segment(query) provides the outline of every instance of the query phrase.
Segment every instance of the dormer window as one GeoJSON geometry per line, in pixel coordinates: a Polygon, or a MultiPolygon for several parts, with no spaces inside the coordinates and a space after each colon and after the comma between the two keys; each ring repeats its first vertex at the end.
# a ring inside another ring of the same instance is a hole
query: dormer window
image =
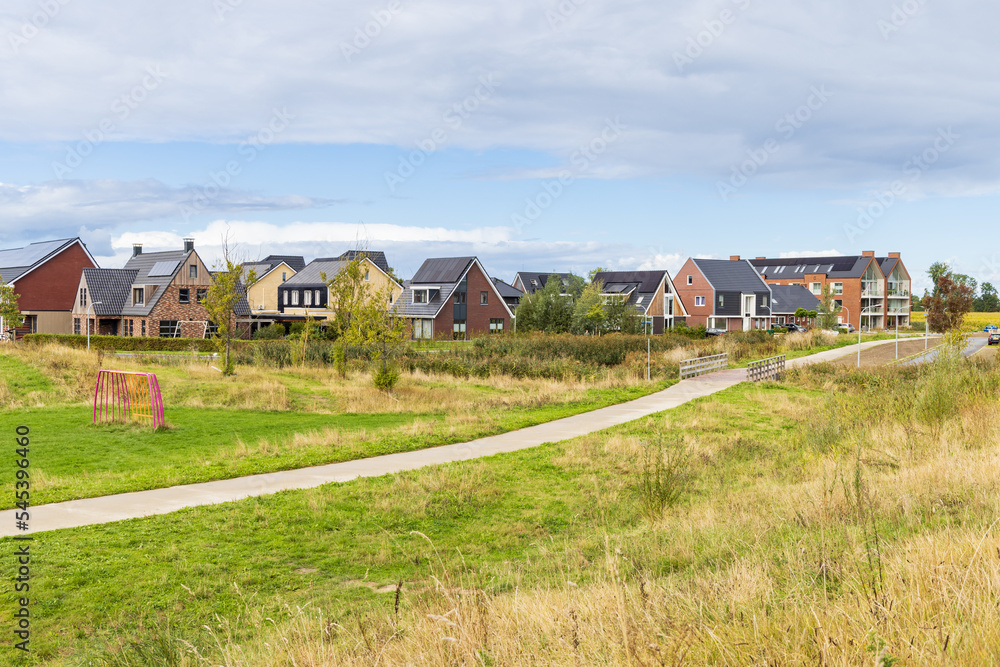
{"type": "Polygon", "coordinates": [[[133,305],[144,305],[144,288],[133,288],[133,305]]]}
{"type": "Polygon", "coordinates": [[[413,290],[413,303],[428,303],[428,290],[420,289],[422,290],[413,290]]]}

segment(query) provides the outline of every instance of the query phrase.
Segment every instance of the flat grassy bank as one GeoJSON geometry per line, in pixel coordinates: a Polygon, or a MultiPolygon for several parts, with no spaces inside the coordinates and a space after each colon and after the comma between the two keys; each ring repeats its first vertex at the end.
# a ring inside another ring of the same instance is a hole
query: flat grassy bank
{"type": "Polygon", "coordinates": [[[998,475],[1000,471],[1000,384],[995,365],[944,358],[934,366],[859,371],[822,364],[790,372],[781,384],[741,385],[650,418],[592,435],[512,454],[96,527],[38,535],[33,546],[38,589],[35,656],[44,664],[284,665],[459,664],[892,664],[989,664],[1000,660],[1000,555],[998,475]]]}

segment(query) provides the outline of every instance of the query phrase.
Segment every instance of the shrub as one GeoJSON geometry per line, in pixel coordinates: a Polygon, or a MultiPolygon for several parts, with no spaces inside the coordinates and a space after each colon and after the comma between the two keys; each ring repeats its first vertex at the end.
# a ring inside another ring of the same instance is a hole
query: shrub
{"type": "Polygon", "coordinates": [[[638,488],[641,501],[647,513],[654,519],[659,517],[665,508],[673,506],[686,489],[690,477],[689,470],[690,450],[679,435],[670,440],[661,439],[647,444],[638,488]]]}
{"type": "MultiPolygon", "coordinates": [[[[120,351],[188,351],[211,352],[215,350],[216,344],[212,339],[189,338],[127,337],[122,336],[90,335],[91,348],[120,351]]],[[[80,349],[87,348],[87,339],[86,335],[66,334],[28,334],[23,337],[26,344],[39,345],[54,343],[80,349]]],[[[236,346],[246,345],[247,341],[237,341],[236,346]]]]}
{"type": "Polygon", "coordinates": [[[283,338],[285,335],[285,329],[283,325],[276,323],[272,323],[271,325],[259,328],[253,335],[253,340],[275,340],[283,338]]]}
{"type": "Polygon", "coordinates": [[[386,392],[390,392],[398,381],[400,376],[399,371],[386,367],[380,368],[373,374],[373,384],[378,389],[386,392]]]}

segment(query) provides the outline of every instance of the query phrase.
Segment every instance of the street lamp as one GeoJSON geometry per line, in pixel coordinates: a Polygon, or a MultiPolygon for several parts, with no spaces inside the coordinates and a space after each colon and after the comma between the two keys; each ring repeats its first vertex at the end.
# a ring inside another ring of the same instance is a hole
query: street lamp
{"type": "Polygon", "coordinates": [[[863,316],[866,310],[870,310],[878,306],[869,306],[869,307],[861,309],[859,316],[858,339],[858,347],[857,364],[857,368],[860,368],[861,348],[861,337],[862,329],[861,325],[863,316]]]}
{"type": "Polygon", "coordinates": [[[102,305],[102,302],[92,302],[87,306],[86,317],[87,339],[87,347],[88,353],[90,350],[90,323],[89,325],[90,318],[89,314],[92,307],[98,305],[102,305]]]}

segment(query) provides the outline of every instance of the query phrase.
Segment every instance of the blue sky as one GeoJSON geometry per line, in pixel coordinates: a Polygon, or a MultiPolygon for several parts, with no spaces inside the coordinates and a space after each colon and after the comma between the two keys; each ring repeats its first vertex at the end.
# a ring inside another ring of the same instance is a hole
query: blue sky
{"type": "Polygon", "coordinates": [[[156,6],[119,0],[9,0],[0,11],[0,247],[80,234],[103,266],[121,266],[137,241],[148,251],[178,247],[189,234],[210,263],[217,260],[225,234],[247,260],[273,253],[329,256],[358,245],[385,251],[400,276],[410,277],[425,257],[476,254],[492,274],[510,280],[516,270],[677,269],[687,256],[744,256],[901,251],[919,290],[928,264],[941,259],[982,280],[1000,281],[1000,254],[992,245],[998,178],[997,80],[993,68],[1000,45],[991,32],[1000,11],[987,2],[727,0],[712,1],[562,0],[493,3],[435,0],[320,1],[184,0],[156,6]]]}

